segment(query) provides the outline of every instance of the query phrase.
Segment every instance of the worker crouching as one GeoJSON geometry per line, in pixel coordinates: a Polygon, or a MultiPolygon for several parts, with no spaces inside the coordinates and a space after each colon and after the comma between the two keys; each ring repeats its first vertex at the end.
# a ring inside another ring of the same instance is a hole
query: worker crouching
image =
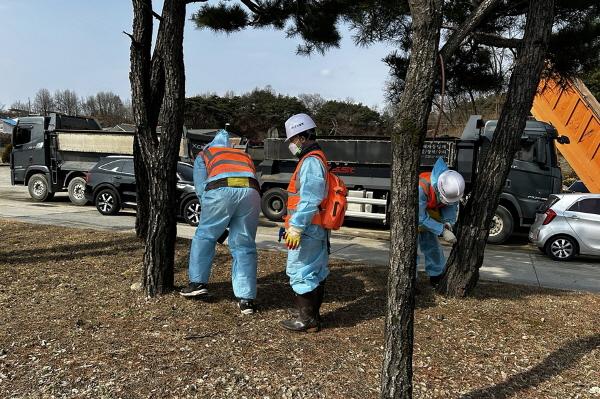
{"type": "Polygon", "coordinates": [[[419,224],[418,245],[425,258],[425,269],[430,279],[431,285],[436,286],[444,272],[446,260],[441,247],[438,241],[438,237],[451,244],[456,243],[456,237],[452,231],[457,218],[459,202],[464,193],[465,185],[463,177],[457,172],[449,169],[442,159],[438,158],[431,172],[424,172],[419,175],[419,224]]]}
{"type": "Polygon", "coordinates": [[[259,187],[255,174],[255,169],[252,159],[245,152],[231,147],[227,131],[221,130],[196,158],[194,166],[194,185],[201,202],[201,214],[200,221],[192,241],[189,262],[189,285],[181,290],[180,294],[187,297],[208,295],[207,284],[210,276],[216,243],[229,227],[228,243],[233,259],[231,275],[234,294],[238,301],[238,305],[242,314],[251,314],[255,312],[257,261],[257,254],[255,240],[260,209],[260,200],[259,187]]]}

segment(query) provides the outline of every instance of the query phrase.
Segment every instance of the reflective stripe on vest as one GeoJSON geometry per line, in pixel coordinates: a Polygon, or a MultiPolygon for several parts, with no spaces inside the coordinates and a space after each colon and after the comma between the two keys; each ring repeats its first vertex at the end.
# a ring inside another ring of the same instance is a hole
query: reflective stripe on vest
{"type": "Polygon", "coordinates": [[[198,156],[202,156],[206,166],[208,177],[209,178],[216,176],[223,173],[236,172],[247,172],[255,174],[255,167],[251,158],[248,154],[241,150],[224,147],[211,147],[203,151],[198,156]]]}
{"type": "MultiPolygon", "coordinates": [[[[289,228],[289,220],[296,210],[301,198],[299,192],[301,184],[299,174],[303,161],[311,156],[318,158],[323,164],[325,172],[325,180],[327,181],[328,162],[322,150],[316,150],[308,153],[300,160],[290,180],[287,190],[288,194],[287,205],[287,214],[284,219],[286,228],[289,228]]],[[[322,225],[321,216],[318,210],[311,221],[311,224],[322,225]]]]}
{"type": "Polygon", "coordinates": [[[442,203],[438,203],[436,194],[432,184],[431,183],[431,172],[424,172],[419,175],[419,185],[423,190],[426,194],[428,199],[426,209],[439,209],[445,205],[442,203]]]}

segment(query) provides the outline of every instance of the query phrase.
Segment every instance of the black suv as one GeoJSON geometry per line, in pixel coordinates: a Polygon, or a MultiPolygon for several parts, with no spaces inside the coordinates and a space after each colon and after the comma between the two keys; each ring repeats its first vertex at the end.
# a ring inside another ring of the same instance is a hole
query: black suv
{"type": "MultiPolygon", "coordinates": [[[[120,209],[125,207],[136,208],[136,192],[133,157],[129,156],[108,156],[102,158],[86,175],[85,197],[95,205],[98,211],[104,215],[116,215],[120,209]]],[[[177,188],[178,199],[177,204],[179,216],[192,226],[198,226],[200,213],[200,205],[193,184],[193,166],[182,162],[178,162],[177,169],[177,188]]]]}

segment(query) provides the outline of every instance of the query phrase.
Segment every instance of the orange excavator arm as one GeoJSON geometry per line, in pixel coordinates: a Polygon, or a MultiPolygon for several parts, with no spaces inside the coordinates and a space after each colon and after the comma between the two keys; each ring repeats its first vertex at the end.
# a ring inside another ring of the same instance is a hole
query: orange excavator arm
{"type": "Polygon", "coordinates": [[[600,193],[600,105],[581,80],[575,79],[565,87],[559,86],[555,80],[541,80],[538,92],[535,98],[531,112],[537,120],[547,122],[553,125],[561,135],[568,136],[570,144],[557,144],[558,149],[591,193],[600,193]]]}

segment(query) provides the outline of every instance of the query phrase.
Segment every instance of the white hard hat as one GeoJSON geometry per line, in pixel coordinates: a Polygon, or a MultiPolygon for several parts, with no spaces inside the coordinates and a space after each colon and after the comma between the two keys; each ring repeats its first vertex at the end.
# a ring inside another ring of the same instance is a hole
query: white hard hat
{"type": "Polygon", "coordinates": [[[461,174],[453,170],[447,170],[440,174],[437,181],[437,189],[441,199],[445,204],[450,204],[458,202],[463,196],[465,188],[465,183],[461,174]]]}
{"type": "Polygon", "coordinates": [[[285,123],[285,126],[287,141],[292,137],[297,135],[305,131],[316,128],[316,125],[312,118],[306,114],[302,113],[291,116],[285,123]]]}

